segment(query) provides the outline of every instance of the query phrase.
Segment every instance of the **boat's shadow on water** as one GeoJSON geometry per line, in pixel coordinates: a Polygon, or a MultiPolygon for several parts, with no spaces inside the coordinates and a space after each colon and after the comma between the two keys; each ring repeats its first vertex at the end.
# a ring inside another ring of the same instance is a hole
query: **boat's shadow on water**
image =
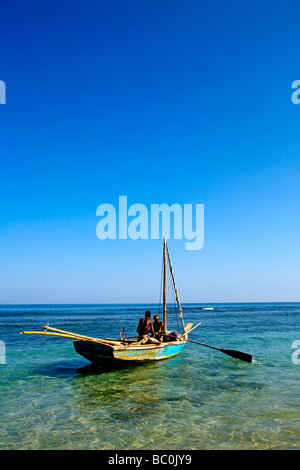
{"type": "Polygon", "coordinates": [[[112,374],[117,372],[121,370],[126,370],[130,371],[138,367],[146,367],[151,364],[146,364],[140,365],[134,364],[128,365],[130,364],[117,364],[113,366],[106,365],[84,364],[79,365],[79,364],[73,361],[60,361],[55,363],[54,363],[43,366],[37,370],[35,372],[41,375],[59,378],[63,378],[80,377],[96,375],[108,374],[112,374]]]}

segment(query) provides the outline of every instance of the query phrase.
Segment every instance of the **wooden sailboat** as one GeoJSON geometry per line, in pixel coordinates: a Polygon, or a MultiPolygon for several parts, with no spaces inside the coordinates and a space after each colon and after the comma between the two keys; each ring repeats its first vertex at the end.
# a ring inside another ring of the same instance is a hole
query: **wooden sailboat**
{"type": "Polygon", "coordinates": [[[167,245],[166,238],[164,239],[163,262],[163,322],[164,328],[163,333],[166,337],[168,333],[167,326],[167,301],[166,297],[167,283],[167,263],[169,266],[175,292],[179,315],[180,316],[183,330],[181,335],[168,342],[163,342],[159,344],[155,344],[147,342],[147,338],[141,341],[118,341],[119,344],[101,344],[84,340],[80,340],[74,341],[74,345],[76,352],[92,362],[97,364],[105,362],[117,362],[140,363],[165,359],[178,355],[183,349],[186,343],[188,332],[192,326],[191,322],[185,327],[182,314],[182,310],[179,299],[167,245]]]}
{"type": "Polygon", "coordinates": [[[22,334],[42,334],[48,336],[57,336],[71,338],[75,339],[74,343],[75,351],[79,354],[95,364],[110,363],[141,363],[166,359],[178,355],[183,349],[187,341],[187,335],[194,324],[189,323],[185,326],[182,314],[182,310],[179,299],[172,266],[167,245],[166,237],[164,239],[163,259],[163,342],[158,344],[150,343],[148,336],[140,341],[124,337],[124,332],[122,338],[118,340],[94,338],[73,333],[53,328],[48,325],[44,327],[45,331],[41,332],[31,332],[23,331],[22,334]],[[175,294],[178,311],[181,320],[182,328],[182,333],[178,335],[174,336],[167,329],[167,297],[166,293],[167,289],[167,266],[168,264],[175,294]]]}

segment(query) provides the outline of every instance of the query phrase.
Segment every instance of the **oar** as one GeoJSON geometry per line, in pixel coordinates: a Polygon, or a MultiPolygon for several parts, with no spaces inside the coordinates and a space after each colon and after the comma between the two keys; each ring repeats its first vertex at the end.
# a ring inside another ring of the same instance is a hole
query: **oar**
{"type": "Polygon", "coordinates": [[[92,341],[101,342],[114,345],[121,345],[123,344],[118,341],[110,340],[102,340],[99,338],[93,338],[79,334],[74,333],[66,331],[51,327],[47,324],[46,326],[43,326],[43,328],[48,329],[55,332],[60,333],[67,335],[69,335],[75,338],[75,337],[82,340],[87,340],[92,341]]]}
{"type": "Polygon", "coordinates": [[[185,331],[183,335],[184,337],[193,330],[198,327],[201,323],[200,321],[196,326],[192,327],[193,325],[193,323],[188,323],[185,329],[185,331]]]}
{"type": "Polygon", "coordinates": [[[223,349],[214,347],[210,345],[205,344],[200,342],[190,340],[186,340],[186,341],[204,346],[217,350],[234,358],[250,363],[252,362],[252,356],[249,354],[245,353],[235,350],[223,349]]]}
{"type": "Polygon", "coordinates": [[[87,337],[79,335],[73,334],[67,334],[61,333],[47,332],[27,331],[23,331],[19,334],[35,334],[49,336],[56,336],[70,338],[78,340],[89,341],[101,344],[110,346],[114,345],[118,346],[122,346],[122,343],[115,341],[117,342],[109,341],[104,341],[99,339],[87,337]]]}

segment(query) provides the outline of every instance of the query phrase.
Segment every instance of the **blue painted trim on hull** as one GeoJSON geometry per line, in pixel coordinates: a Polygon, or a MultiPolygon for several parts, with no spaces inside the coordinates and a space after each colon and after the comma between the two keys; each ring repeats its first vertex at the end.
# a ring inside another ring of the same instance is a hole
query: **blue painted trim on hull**
{"type": "Polygon", "coordinates": [[[118,347],[108,346],[86,341],[74,341],[74,345],[76,352],[95,364],[106,362],[142,363],[166,359],[180,354],[186,343],[187,342],[181,342],[163,343],[158,346],[148,345],[150,344],[145,345],[128,347],[118,347]]]}

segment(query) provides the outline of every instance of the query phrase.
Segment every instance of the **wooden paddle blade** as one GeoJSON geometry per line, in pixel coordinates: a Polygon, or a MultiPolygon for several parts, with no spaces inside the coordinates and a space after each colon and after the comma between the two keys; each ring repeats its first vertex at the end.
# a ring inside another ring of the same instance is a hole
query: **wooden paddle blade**
{"type": "Polygon", "coordinates": [[[187,326],[186,324],[184,332],[187,333],[188,333],[191,328],[192,328],[193,324],[194,323],[187,323],[187,326]]]}
{"type": "Polygon", "coordinates": [[[234,358],[250,363],[252,363],[252,356],[249,354],[234,350],[223,349],[219,349],[221,352],[226,354],[234,358]]]}

